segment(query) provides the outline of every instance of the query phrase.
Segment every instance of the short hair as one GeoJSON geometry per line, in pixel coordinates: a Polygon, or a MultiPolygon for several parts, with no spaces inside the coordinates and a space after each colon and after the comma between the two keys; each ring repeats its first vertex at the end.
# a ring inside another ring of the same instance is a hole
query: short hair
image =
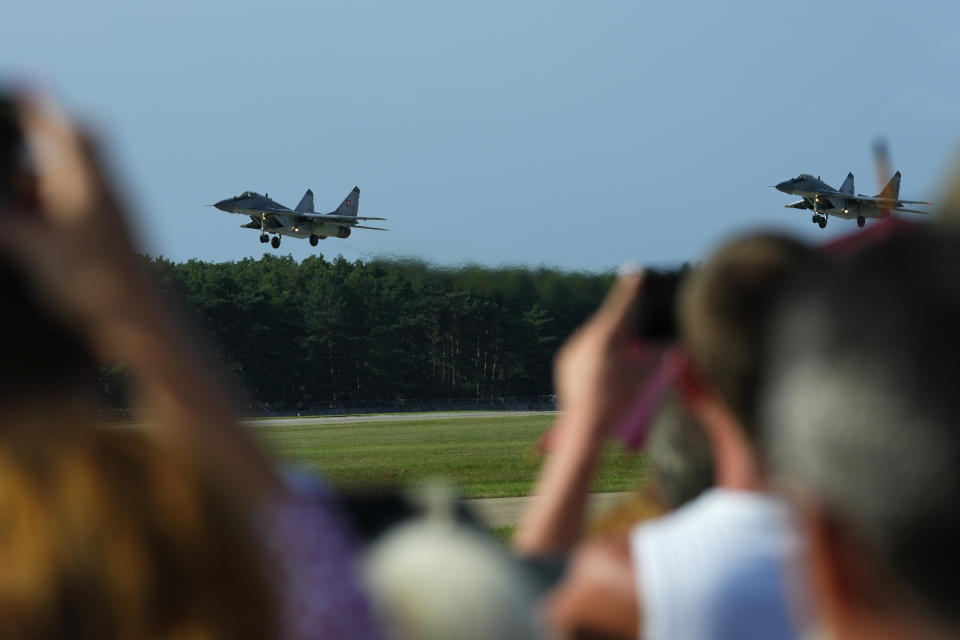
{"type": "Polygon", "coordinates": [[[756,438],[755,406],[767,324],[785,286],[816,255],[807,245],[791,237],[770,233],[758,233],[741,237],[726,244],[700,267],[693,270],[684,283],[680,292],[678,310],[681,338],[696,368],[718,392],[751,440],[756,438]]]}
{"type": "Polygon", "coordinates": [[[960,536],[960,394],[956,388],[960,377],[960,236],[944,229],[927,228],[892,237],[807,281],[785,303],[772,330],[763,414],[769,454],[776,477],[815,499],[865,541],[866,548],[893,581],[938,618],[956,627],[960,622],[960,556],[951,552],[960,536]]]}
{"type": "Polygon", "coordinates": [[[702,426],[683,405],[674,393],[666,398],[657,415],[652,426],[647,447],[647,461],[667,507],[675,509],[695,498],[714,484],[714,470],[712,450],[707,435],[702,426]]]}
{"type": "Polygon", "coordinates": [[[252,527],[224,493],[141,433],[133,430],[53,426],[32,421],[23,425],[5,425],[0,436],[0,635],[5,638],[156,639],[193,637],[255,640],[274,636],[274,608],[252,527]]]}

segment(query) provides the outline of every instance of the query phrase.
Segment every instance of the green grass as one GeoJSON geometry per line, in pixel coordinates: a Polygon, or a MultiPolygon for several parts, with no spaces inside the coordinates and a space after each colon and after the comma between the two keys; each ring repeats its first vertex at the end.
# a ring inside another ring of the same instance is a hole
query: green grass
{"type": "MultiPolygon", "coordinates": [[[[549,415],[473,418],[434,419],[419,421],[389,421],[301,426],[252,427],[251,431],[280,461],[307,467],[323,473],[337,488],[406,486],[435,478],[451,482],[466,496],[471,498],[522,496],[530,493],[543,457],[535,452],[535,444],[554,418],[549,415]]],[[[642,483],[644,472],[642,456],[627,455],[611,444],[605,453],[594,491],[622,491],[635,488],[642,483]]]]}
{"type": "Polygon", "coordinates": [[[514,525],[506,525],[504,526],[496,527],[489,529],[490,535],[496,540],[505,544],[509,544],[511,542],[512,538],[516,531],[517,527],[514,525]]]}

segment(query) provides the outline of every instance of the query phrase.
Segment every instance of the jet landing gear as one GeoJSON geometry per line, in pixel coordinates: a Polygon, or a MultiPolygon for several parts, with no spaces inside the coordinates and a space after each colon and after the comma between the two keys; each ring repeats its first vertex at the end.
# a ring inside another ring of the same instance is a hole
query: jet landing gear
{"type": "Polygon", "coordinates": [[[280,246],[280,237],[279,235],[275,235],[271,240],[271,246],[275,249],[279,248],[280,246]]]}
{"type": "Polygon", "coordinates": [[[318,236],[314,235],[310,235],[309,240],[310,245],[313,246],[317,246],[319,240],[318,236]]]}
{"type": "Polygon", "coordinates": [[[815,195],[813,203],[813,214],[812,219],[813,223],[818,225],[822,229],[826,227],[827,221],[827,217],[819,212],[818,207],[819,203],[818,199],[815,195]]]}
{"type": "Polygon", "coordinates": [[[262,233],[259,237],[259,241],[262,243],[266,243],[269,242],[269,237],[266,233],[262,233]]]}
{"type": "Polygon", "coordinates": [[[857,223],[858,227],[864,227],[866,222],[865,217],[861,216],[857,216],[857,223]]]}

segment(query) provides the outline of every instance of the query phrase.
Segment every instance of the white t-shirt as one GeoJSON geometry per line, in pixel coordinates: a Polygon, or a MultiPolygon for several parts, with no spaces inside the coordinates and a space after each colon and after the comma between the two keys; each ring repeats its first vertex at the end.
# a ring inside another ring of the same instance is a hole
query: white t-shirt
{"type": "Polygon", "coordinates": [[[791,528],[786,506],[777,499],[764,493],[713,488],[668,516],[639,525],[631,531],[631,553],[638,581],[638,591],[643,620],[642,640],[753,639],[775,640],[797,637],[794,615],[788,600],[787,567],[799,552],[798,539],[791,528]]]}

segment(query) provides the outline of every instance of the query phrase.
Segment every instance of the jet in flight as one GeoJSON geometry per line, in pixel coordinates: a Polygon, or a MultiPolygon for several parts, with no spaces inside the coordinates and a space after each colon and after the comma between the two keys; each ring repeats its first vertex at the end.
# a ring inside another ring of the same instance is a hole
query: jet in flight
{"type": "Polygon", "coordinates": [[[805,173],[776,185],[775,189],[788,194],[801,196],[802,199],[784,206],[789,208],[813,210],[812,220],[822,228],[826,226],[828,216],[834,216],[846,219],[856,219],[858,226],[863,227],[867,218],[884,218],[893,213],[905,212],[925,214],[930,213],[922,210],[903,208],[907,204],[917,204],[928,205],[932,203],[922,201],[904,200],[899,198],[901,174],[898,170],[877,196],[867,196],[854,193],[854,177],[852,173],[848,174],[838,191],[824,182],[818,177],[805,173]]]}
{"type": "Polygon", "coordinates": [[[356,185],[336,210],[329,213],[315,213],[313,192],[309,188],[295,209],[290,209],[270,199],[267,194],[262,195],[251,191],[246,191],[239,195],[219,201],[212,206],[223,211],[247,216],[252,220],[241,227],[260,230],[260,243],[270,242],[273,249],[280,246],[281,236],[308,238],[311,246],[316,246],[319,240],[329,237],[348,238],[352,229],[388,230],[382,228],[359,225],[357,221],[374,220],[384,220],[386,218],[358,217],[359,189],[356,185]]]}

